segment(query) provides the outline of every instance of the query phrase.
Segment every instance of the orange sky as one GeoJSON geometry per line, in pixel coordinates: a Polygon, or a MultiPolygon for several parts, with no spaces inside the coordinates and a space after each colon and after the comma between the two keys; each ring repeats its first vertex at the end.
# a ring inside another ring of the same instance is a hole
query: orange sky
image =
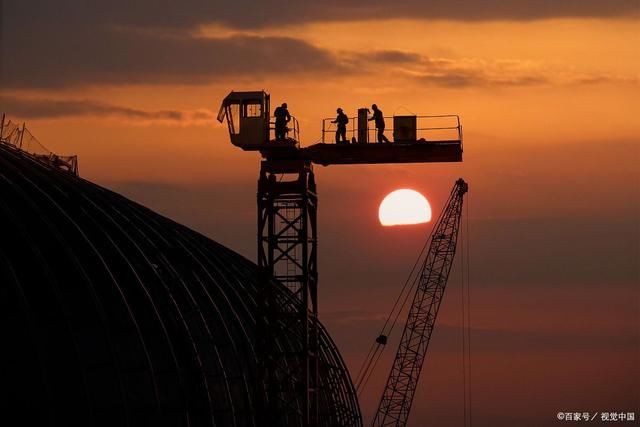
{"type": "MultiPolygon", "coordinates": [[[[388,116],[403,108],[421,114],[460,114],[464,128],[464,164],[340,167],[316,168],[320,198],[320,313],[354,373],[377,331],[431,226],[385,229],[377,223],[377,205],[388,192],[403,187],[415,188],[429,198],[436,217],[456,177],[463,176],[469,183],[473,324],[474,425],[555,425],[556,411],[635,411],[640,418],[640,278],[639,103],[640,35],[636,10],[634,16],[547,16],[534,20],[503,19],[464,20],[369,16],[360,21],[292,19],[293,25],[233,25],[226,22],[198,22],[187,27],[189,36],[217,42],[240,37],[237,48],[203,71],[198,67],[207,57],[183,57],[177,66],[149,55],[148,61],[161,64],[151,71],[130,57],[114,70],[105,58],[104,73],[87,68],[87,77],[69,68],[55,73],[31,76],[33,85],[12,78],[11,62],[3,60],[2,109],[13,119],[26,120],[28,128],[54,152],[78,154],[81,176],[124,194],[210,236],[255,260],[255,188],[259,156],[231,147],[225,128],[212,120],[221,100],[231,90],[269,90],[274,105],[285,100],[301,124],[303,146],[320,138],[321,120],[341,106],[352,116],[357,108],[377,102],[388,116]],[[267,52],[272,68],[245,69],[244,43],[271,43],[292,39],[305,45],[267,52]],[[41,101],[61,101],[56,116],[41,101]],[[160,110],[182,113],[179,120],[162,117],[160,110]],[[69,101],[86,105],[80,112],[69,107],[69,101]],[[208,113],[207,119],[193,119],[195,111],[208,113]],[[317,59],[317,67],[303,67],[317,59]]],[[[426,363],[410,425],[461,425],[459,275],[454,271],[426,363]]],[[[361,403],[367,417],[374,410],[390,361],[388,356],[361,403]]],[[[99,64],[108,44],[87,55],[81,42],[68,44],[69,53],[99,64]]],[[[13,53],[10,33],[3,43],[3,56],[13,53]]],[[[165,28],[149,28],[150,33],[172,34],[165,28]]],[[[27,61],[48,61],[42,53],[27,61]]]]}

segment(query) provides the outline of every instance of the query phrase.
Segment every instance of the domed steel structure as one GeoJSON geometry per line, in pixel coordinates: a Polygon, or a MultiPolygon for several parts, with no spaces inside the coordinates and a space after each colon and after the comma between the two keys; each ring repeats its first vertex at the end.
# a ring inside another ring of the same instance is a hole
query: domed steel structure
{"type": "MultiPolygon", "coordinates": [[[[19,150],[0,143],[0,282],[2,307],[3,359],[2,386],[6,408],[0,416],[8,426],[16,416],[21,425],[86,426],[261,426],[258,407],[266,389],[257,379],[256,328],[258,282],[256,265],[223,246],[109,190],[55,168],[19,150]]],[[[321,327],[320,340],[320,426],[361,426],[360,408],[349,374],[329,334],[321,327]]],[[[276,345],[288,352],[296,352],[300,344],[281,336],[276,345]]],[[[288,304],[289,291],[281,285],[280,304],[288,304]]],[[[287,418],[285,423],[296,425],[296,418],[287,418]]]]}

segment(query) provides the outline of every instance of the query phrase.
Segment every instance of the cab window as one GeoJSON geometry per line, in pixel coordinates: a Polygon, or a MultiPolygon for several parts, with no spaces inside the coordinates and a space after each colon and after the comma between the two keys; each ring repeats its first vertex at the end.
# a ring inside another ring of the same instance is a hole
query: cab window
{"type": "Polygon", "coordinates": [[[261,102],[257,101],[245,101],[243,104],[243,117],[250,118],[262,117],[262,106],[261,102]]]}

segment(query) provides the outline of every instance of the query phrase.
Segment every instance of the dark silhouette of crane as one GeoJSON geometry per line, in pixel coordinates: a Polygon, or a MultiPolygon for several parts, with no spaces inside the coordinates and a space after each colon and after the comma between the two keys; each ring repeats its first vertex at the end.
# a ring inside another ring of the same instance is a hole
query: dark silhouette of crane
{"type": "MultiPolygon", "coordinates": [[[[462,213],[463,197],[468,190],[468,184],[460,178],[454,185],[446,205],[432,233],[427,254],[418,273],[418,282],[394,362],[385,386],[380,403],[372,423],[373,427],[390,426],[401,427],[406,426],[420,374],[423,366],[428,346],[456,252],[456,247],[462,213]]],[[[376,341],[380,346],[387,343],[387,335],[380,335],[376,341]]]]}
{"type": "MultiPolygon", "coordinates": [[[[331,366],[318,366],[318,321],[317,209],[318,201],[313,165],[455,162],[462,161],[462,129],[458,116],[448,116],[455,119],[455,125],[445,128],[454,131],[452,138],[418,138],[418,131],[440,131],[443,127],[417,128],[417,116],[394,116],[394,144],[368,144],[367,109],[358,110],[357,143],[336,145],[320,143],[301,148],[298,123],[294,116],[288,123],[285,136],[276,140],[270,110],[270,95],[263,91],[243,92],[233,91],[223,100],[218,117],[219,122],[226,121],[232,143],[246,151],[258,151],[262,156],[258,185],[258,265],[262,275],[258,316],[259,338],[257,346],[260,362],[257,375],[261,376],[267,389],[258,391],[258,406],[265,425],[288,425],[319,426],[318,377],[331,372],[331,366]],[[280,335],[295,336],[300,348],[285,352],[274,345],[280,335]],[[292,304],[281,304],[282,294],[274,291],[274,279],[289,288],[292,304]]],[[[363,420],[341,415],[341,408],[333,409],[342,426],[361,426],[363,420]]]]}

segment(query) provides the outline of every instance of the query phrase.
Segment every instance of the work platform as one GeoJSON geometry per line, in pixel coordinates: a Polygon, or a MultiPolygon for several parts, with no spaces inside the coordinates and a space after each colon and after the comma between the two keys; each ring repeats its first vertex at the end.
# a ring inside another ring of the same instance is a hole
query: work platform
{"type": "Polygon", "coordinates": [[[306,147],[298,148],[290,144],[280,144],[276,142],[270,142],[268,148],[264,147],[260,150],[263,157],[269,160],[285,160],[300,159],[324,166],[344,164],[380,164],[411,163],[462,162],[462,140],[446,140],[444,141],[401,143],[357,143],[349,144],[319,143],[306,147]]]}
{"type": "Polygon", "coordinates": [[[231,92],[223,101],[217,118],[221,122],[226,120],[232,144],[246,151],[259,151],[265,160],[294,162],[301,161],[323,165],[420,163],[461,162],[463,153],[463,134],[459,116],[454,114],[444,115],[396,115],[382,117],[388,125],[381,133],[373,124],[368,108],[358,108],[356,117],[348,117],[340,135],[335,118],[322,119],[321,142],[306,146],[301,144],[298,120],[289,115],[284,138],[276,139],[275,127],[270,115],[270,96],[264,91],[248,92],[231,92]],[[374,141],[381,139],[380,134],[392,141],[380,143],[374,141]]]}

